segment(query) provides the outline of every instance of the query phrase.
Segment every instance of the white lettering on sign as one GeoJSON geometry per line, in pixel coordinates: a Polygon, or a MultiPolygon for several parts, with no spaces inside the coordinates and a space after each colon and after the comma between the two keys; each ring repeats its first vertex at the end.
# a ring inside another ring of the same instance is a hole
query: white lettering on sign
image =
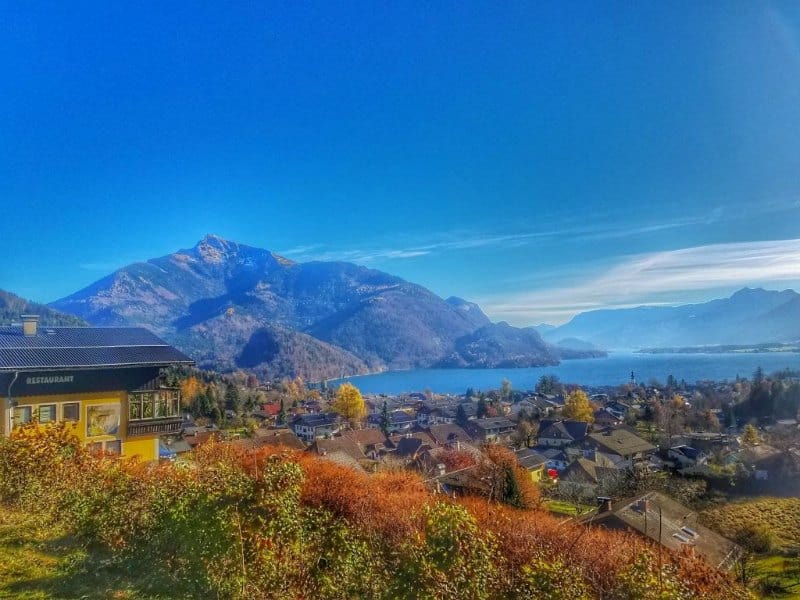
{"type": "Polygon", "coordinates": [[[74,375],[62,375],[60,376],[50,376],[28,377],[26,380],[26,384],[30,385],[41,384],[68,383],[72,383],[74,380],[74,375]]]}

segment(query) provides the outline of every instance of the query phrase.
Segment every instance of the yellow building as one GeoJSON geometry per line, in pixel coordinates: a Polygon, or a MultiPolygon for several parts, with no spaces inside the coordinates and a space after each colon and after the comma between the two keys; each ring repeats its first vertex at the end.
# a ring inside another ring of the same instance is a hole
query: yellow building
{"type": "Polygon", "coordinates": [[[516,451],[517,460],[521,467],[527,470],[530,474],[531,478],[534,483],[538,483],[543,480],[545,472],[547,459],[532,448],[525,448],[516,451]]]}
{"type": "Polygon", "coordinates": [[[2,394],[0,432],[8,436],[15,426],[36,419],[40,422],[67,421],[74,424],[76,434],[93,450],[153,460],[159,458],[159,436],[180,432],[181,426],[179,390],[162,387],[159,374],[163,367],[194,364],[191,359],[143,328],[111,327],[39,327],[37,316],[23,316],[23,326],[0,327],[0,394],[2,394]]]}

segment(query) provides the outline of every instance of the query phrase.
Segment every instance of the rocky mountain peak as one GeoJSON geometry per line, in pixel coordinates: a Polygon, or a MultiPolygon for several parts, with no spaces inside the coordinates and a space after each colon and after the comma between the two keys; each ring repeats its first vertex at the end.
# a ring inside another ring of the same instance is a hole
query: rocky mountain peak
{"type": "Polygon", "coordinates": [[[194,248],[199,257],[207,263],[216,264],[220,264],[224,262],[233,254],[238,253],[239,245],[234,242],[231,242],[213,234],[207,234],[204,238],[197,243],[194,248]]]}

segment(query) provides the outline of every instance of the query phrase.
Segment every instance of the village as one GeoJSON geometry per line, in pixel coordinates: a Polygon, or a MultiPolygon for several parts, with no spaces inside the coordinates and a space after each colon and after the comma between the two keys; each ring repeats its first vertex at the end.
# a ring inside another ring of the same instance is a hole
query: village
{"type": "MultiPolygon", "coordinates": [[[[518,465],[539,490],[543,506],[564,518],[596,526],[633,531],[674,551],[690,549],[718,568],[731,569],[741,552],[735,531],[723,532],[709,528],[695,507],[725,503],[738,496],[793,495],[800,491],[800,429],[797,418],[748,419],[742,407],[762,382],[738,379],[734,382],[702,382],[691,385],[667,377],[668,384],[637,384],[633,372],[628,382],[615,388],[581,388],[544,375],[533,391],[518,391],[506,380],[497,390],[468,390],[462,395],[441,395],[426,391],[393,396],[360,394],[350,383],[337,389],[324,385],[306,388],[301,380],[286,380],[252,390],[256,398],[269,400],[242,414],[228,407],[221,426],[204,418],[186,419],[182,434],[163,443],[163,455],[177,461],[213,437],[246,449],[284,445],[366,473],[404,469],[419,473],[431,491],[456,497],[468,495],[492,497],[491,480],[486,475],[487,449],[503,447],[514,453],[518,465]],[[364,408],[351,413],[342,409],[342,395],[364,408]]],[[[773,377],[789,390],[798,384],[796,374],[785,373],[773,377]]]]}

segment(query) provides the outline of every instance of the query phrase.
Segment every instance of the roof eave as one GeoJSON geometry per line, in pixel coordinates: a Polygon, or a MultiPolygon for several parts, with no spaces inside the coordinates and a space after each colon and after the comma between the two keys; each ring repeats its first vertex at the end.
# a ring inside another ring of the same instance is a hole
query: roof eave
{"type": "Polygon", "coordinates": [[[17,372],[66,371],[80,371],[119,368],[149,368],[156,367],[163,368],[180,365],[191,366],[196,365],[195,361],[190,359],[183,361],[179,361],[139,363],[124,363],[93,365],[69,365],[47,366],[0,366],[0,372],[9,373],[17,372]]]}

